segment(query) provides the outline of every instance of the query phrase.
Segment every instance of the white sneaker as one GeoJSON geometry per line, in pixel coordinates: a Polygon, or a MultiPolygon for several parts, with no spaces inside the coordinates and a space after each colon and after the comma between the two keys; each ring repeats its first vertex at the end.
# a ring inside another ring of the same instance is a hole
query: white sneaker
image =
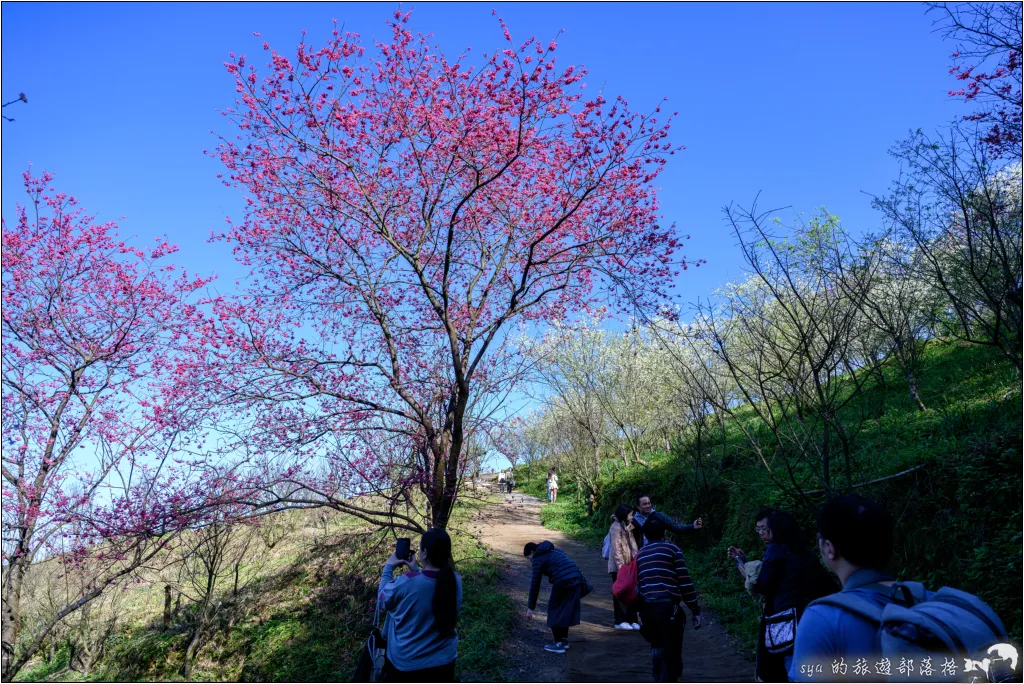
{"type": "Polygon", "coordinates": [[[633,631],[634,627],[629,623],[623,622],[613,626],[618,630],[629,631],[633,631]]]}
{"type": "Polygon", "coordinates": [[[631,628],[636,631],[640,631],[642,626],[638,623],[632,623],[631,628]]]}

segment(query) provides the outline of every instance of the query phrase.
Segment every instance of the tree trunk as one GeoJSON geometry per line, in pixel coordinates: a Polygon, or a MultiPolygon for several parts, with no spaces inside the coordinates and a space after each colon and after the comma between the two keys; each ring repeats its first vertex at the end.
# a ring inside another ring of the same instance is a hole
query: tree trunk
{"type": "Polygon", "coordinates": [[[185,679],[191,679],[192,668],[202,646],[202,637],[205,630],[208,619],[209,603],[211,599],[209,594],[208,594],[196,616],[197,622],[192,636],[185,651],[182,673],[185,679]]]}
{"type": "Polygon", "coordinates": [[[182,674],[186,680],[190,680],[194,658],[199,647],[200,630],[197,628],[189,643],[185,653],[182,674]]]}
{"type": "Polygon", "coordinates": [[[823,487],[826,493],[826,497],[830,498],[832,494],[830,474],[830,430],[828,422],[824,420],[823,427],[822,470],[822,477],[823,487]]]}
{"type": "Polygon", "coordinates": [[[430,496],[433,500],[431,520],[432,527],[445,529],[448,525],[457,495],[460,457],[464,447],[464,423],[465,413],[468,405],[469,391],[468,384],[458,389],[451,406],[450,429],[441,434],[435,444],[434,486],[430,496]]]}
{"type": "Polygon", "coordinates": [[[594,485],[588,488],[589,490],[587,500],[587,517],[592,516],[597,508],[597,491],[600,480],[600,444],[595,441],[593,447],[594,485]]]}
{"type": "Polygon", "coordinates": [[[172,590],[169,584],[164,587],[163,629],[166,631],[170,627],[171,621],[172,599],[172,590]]]}
{"type": "Polygon", "coordinates": [[[21,593],[27,568],[27,564],[20,560],[13,563],[8,570],[9,575],[6,579],[2,604],[2,682],[11,682],[20,668],[15,662],[14,649],[20,630],[21,623],[20,604],[21,593]]]}
{"type": "Polygon", "coordinates": [[[914,400],[919,410],[923,411],[927,410],[920,396],[917,380],[909,367],[906,371],[906,375],[908,382],[910,395],[914,400]]]}

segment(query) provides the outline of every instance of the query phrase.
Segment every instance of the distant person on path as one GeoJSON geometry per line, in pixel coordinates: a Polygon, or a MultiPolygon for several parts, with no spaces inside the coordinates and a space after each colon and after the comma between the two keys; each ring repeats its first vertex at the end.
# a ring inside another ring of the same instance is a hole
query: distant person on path
{"type": "Polygon", "coordinates": [[[386,561],[379,586],[378,599],[389,613],[386,628],[387,648],[384,675],[388,682],[454,682],[458,643],[455,627],[462,601],[462,582],[452,565],[450,536],[443,529],[435,528],[422,535],[417,561],[399,558],[393,553],[386,561]],[[398,565],[408,565],[410,571],[395,579],[394,574],[398,565]]]}
{"type": "Polygon", "coordinates": [[[548,488],[549,500],[552,504],[557,502],[558,482],[557,474],[553,471],[548,471],[548,477],[547,484],[548,488]]]}
{"type": "MultiPolygon", "coordinates": [[[[609,532],[609,550],[607,566],[613,585],[616,580],[619,568],[631,562],[637,554],[638,549],[633,533],[633,513],[628,505],[620,504],[615,511],[609,532]]],[[[622,630],[640,630],[637,613],[635,608],[627,606],[613,596],[614,620],[614,628],[622,630]]]]}
{"type": "Polygon", "coordinates": [[[551,585],[551,592],[548,600],[547,625],[551,630],[554,642],[544,646],[544,650],[553,653],[565,653],[568,647],[568,632],[570,627],[580,624],[581,604],[581,595],[585,580],[576,563],[549,541],[543,541],[539,544],[532,542],[526,544],[524,548],[524,556],[532,562],[532,572],[526,617],[532,619],[537,602],[542,578],[547,576],[551,585]]]}
{"type": "Polygon", "coordinates": [[[666,525],[659,517],[650,517],[644,527],[644,534],[649,542],[637,552],[638,585],[642,602],[640,612],[642,619],[641,633],[651,645],[653,680],[660,682],[677,682],[682,673],[682,649],[685,615],[679,604],[683,601],[690,610],[695,629],[699,629],[702,623],[701,612],[698,597],[679,547],[664,540],[666,525]]]}
{"type": "Polygon", "coordinates": [[[650,496],[645,494],[638,497],[637,506],[634,512],[633,525],[633,532],[638,548],[642,548],[645,544],[643,529],[649,519],[659,518],[666,529],[674,533],[687,532],[702,529],[703,523],[699,517],[691,524],[681,524],[664,514],[655,510],[650,496]]]}
{"type": "Polygon", "coordinates": [[[504,471],[499,471],[498,478],[499,491],[503,490],[506,480],[506,476],[504,471]]]}
{"type": "Polygon", "coordinates": [[[789,512],[773,509],[764,509],[755,514],[755,529],[766,549],[758,574],[750,577],[744,566],[748,561],[745,552],[734,546],[728,548],[729,557],[737,561],[737,568],[751,592],[764,598],[757,652],[757,679],[763,682],[786,682],[793,657],[793,642],[797,623],[810,601],[838,590],[838,586],[808,547],[806,537],[794,517],[789,512]],[[768,624],[772,625],[772,643],[768,643],[768,624]]]}
{"type": "Polygon", "coordinates": [[[514,484],[514,477],[511,470],[506,478],[505,482],[507,490],[507,494],[511,495],[513,490],[514,484]]]}

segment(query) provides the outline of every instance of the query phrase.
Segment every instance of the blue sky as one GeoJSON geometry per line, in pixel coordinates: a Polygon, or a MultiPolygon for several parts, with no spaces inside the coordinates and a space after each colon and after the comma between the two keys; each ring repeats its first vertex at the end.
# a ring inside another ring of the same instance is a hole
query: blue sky
{"type": "MultiPolygon", "coordinates": [[[[502,46],[492,7],[506,20],[515,39],[559,37],[559,64],[585,64],[589,90],[622,95],[637,109],[649,109],[668,96],[670,110],[679,110],[671,138],[688,149],[674,156],[660,179],[665,217],[691,236],[685,254],[706,259],[708,264],[680,275],[677,292],[686,302],[704,296],[723,282],[742,276],[740,255],[720,209],[731,201],[748,206],[759,192],[761,208],[790,206],[807,214],[824,205],[856,232],[879,227],[867,193],[882,193],[899,171],[887,148],[914,128],[937,128],[964,112],[946,93],[954,82],[947,72],[953,46],[936,34],[922,4],[903,3],[451,4],[415,5],[411,28],[431,34],[449,54],[471,45],[477,54],[502,46]]],[[[22,198],[21,174],[29,164],[55,173],[57,187],[77,196],[90,211],[121,222],[123,235],[138,235],[140,244],[164,233],[182,248],[176,260],[192,272],[220,274],[220,291],[229,292],[239,271],[226,245],[205,242],[227,216],[240,217],[241,194],[218,183],[219,163],[202,154],[216,145],[214,132],[232,132],[219,112],[234,103],[233,83],[221,64],[233,50],[263,62],[262,40],[289,55],[304,28],[315,45],[328,35],[333,17],[366,39],[388,36],[385,24],[395,5],[350,3],[172,4],[5,3],[2,7],[2,95],[5,102],[25,91],[29,101],[3,110],[17,121],[2,124],[2,212],[11,221],[15,202],[22,198]]]]}

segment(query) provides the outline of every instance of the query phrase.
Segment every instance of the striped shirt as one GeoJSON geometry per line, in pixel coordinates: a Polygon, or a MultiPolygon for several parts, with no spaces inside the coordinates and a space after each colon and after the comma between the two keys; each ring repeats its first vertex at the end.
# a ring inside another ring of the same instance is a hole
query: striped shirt
{"type": "Polygon", "coordinates": [[[684,602],[694,615],[700,615],[700,607],[696,591],[690,576],[682,553],[677,545],[665,541],[647,543],[638,553],[636,557],[638,577],[639,592],[645,601],[652,602],[659,601],[684,602]]]}

